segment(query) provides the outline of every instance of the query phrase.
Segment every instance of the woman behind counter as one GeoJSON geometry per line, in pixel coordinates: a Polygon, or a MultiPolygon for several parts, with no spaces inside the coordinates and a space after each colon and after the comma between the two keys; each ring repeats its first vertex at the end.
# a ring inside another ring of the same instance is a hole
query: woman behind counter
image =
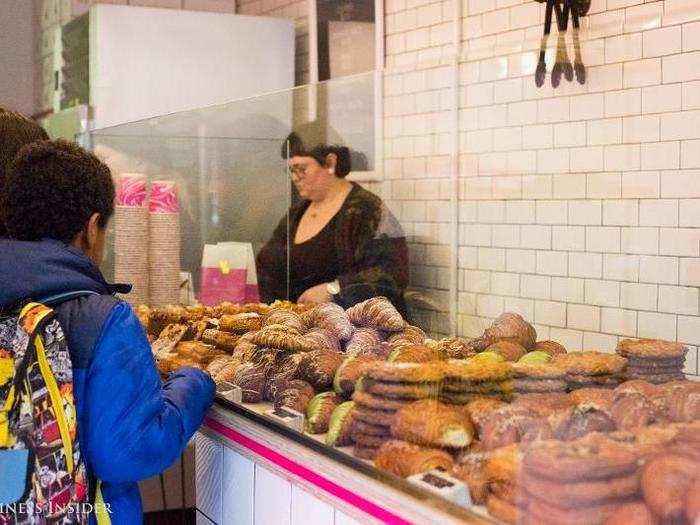
{"type": "Polygon", "coordinates": [[[261,296],[265,302],[287,297],[287,250],[289,233],[289,299],[296,302],[320,303],[333,301],[346,308],[374,296],[381,295],[388,297],[404,316],[406,311],[403,295],[408,281],[408,253],[403,231],[393,215],[376,195],[345,179],[351,170],[350,153],[347,147],[331,145],[319,145],[307,151],[297,135],[291,134],[282,151],[282,158],[287,159],[292,180],[302,200],[290,208],[288,225],[287,217],[283,217],[270,239],[258,255],[257,263],[261,296]],[[290,151],[287,157],[287,143],[290,151]]]}

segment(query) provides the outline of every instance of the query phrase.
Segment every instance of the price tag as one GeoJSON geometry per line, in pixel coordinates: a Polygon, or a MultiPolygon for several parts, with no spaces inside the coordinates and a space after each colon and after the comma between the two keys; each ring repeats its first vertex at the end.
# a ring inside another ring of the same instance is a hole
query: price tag
{"type": "Polygon", "coordinates": [[[216,385],[216,393],[223,398],[234,403],[242,403],[242,392],[241,388],[228,382],[221,382],[216,385]]]}
{"type": "Polygon", "coordinates": [[[304,415],[297,411],[287,407],[279,407],[265,413],[265,415],[290,428],[299,432],[304,432],[304,415]]]}
{"type": "Polygon", "coordinates": [[[407,480],[425,489],[429,490],[458,505],[466,507],[472,506],[472,503],[468,486],[462,481],[451,476],[439,468],[431,471],[414,475],[407,480]]]}

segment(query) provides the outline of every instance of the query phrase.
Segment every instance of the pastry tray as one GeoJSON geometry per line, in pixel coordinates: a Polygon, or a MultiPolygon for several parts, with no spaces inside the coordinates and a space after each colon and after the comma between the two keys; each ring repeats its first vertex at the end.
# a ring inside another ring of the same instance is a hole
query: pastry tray
{"type": "MultiPolygon", "coordinates": [[[[266,412],[273,409],[273,405],[269,403],[235,403],[217,395],[214,402],[221,407],[299,444],[313,451],[354,470],[359,473],[399,491],[429,506],[436,506],[435,494],[415,485],[400,477],[374,467],[372,461],[357,458],[352,453],[353,447],[331,447],[325,444],[325,434],[318,434],[300,433],[265,415],[266,412]]],[[[490,517],[484,506],[474,505],[470,507],[464,507],[441,498],[439,502],[440,510],[448,513],[456,519],[471,523],[495,524],[500,522],[490,517]]]]}

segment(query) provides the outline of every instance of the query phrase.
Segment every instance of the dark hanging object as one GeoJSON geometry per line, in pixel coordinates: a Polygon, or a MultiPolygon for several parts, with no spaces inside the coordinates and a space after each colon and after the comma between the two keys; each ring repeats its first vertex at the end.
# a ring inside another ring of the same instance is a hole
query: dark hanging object
{"type": "Polygon", "coordinates": [[[554,88],[560,85],[562,74],[567,81],[571,82],[575,76],[580,85],[585,83],[586,75],[586,69],[582,61],[579,36],[579,18],[586,15],[590,8],[591,0],[535,0],[540,3],[546,3],[546,8],[544,26],[544,32],[541,42],[539,58],[535,76],[536,85],[540,87],[544,85],[547,68],[545,58],[547,42],[551,31],[552,17],[555,13],[558,30],[558,38],[555,62],[551,74],[551,81],[554,88]],[[569,23],[570,18],[573,26],[572,30],[575,55],[573,65],[569,57],[566,42],[566,35],[569,23]]]}

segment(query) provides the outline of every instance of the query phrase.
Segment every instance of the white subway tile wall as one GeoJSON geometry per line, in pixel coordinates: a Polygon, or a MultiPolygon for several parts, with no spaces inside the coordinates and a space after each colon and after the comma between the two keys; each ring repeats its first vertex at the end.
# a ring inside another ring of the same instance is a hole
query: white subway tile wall
{"type": "MultiPolygon", "coordinates": [[[[460,188],[459,283],[459,324],[462,335],[476,334],[504,309],[521,312],[535,322],[541,337],[557,338],[571,349],[600,348],[610,352],[623,337],[659,337],[681,340],[691,346],[686,372],[698,374],[697,347],[700,342],[700,95],[700,4],[692,0],[612,0],[593,2],[590,15],[581,21],[581,49],[588,76],[585,84],[563,82],[554,90],[549,81],[557,40],[555,27],[547,49],[548,73],[544,87],[537,88],[533,82],[543,21],[543,6],[528,0],[463,0],[462,5],[462,41],[459,69],[460,188]]],[[[413,126],[423,118],[450,119],[438,101],[438,88],[416,87],[415,75],[449,77],[450,42],[447,37],[428,46],[443,48],[443,63],[424,62],[406,47],[388,46],[385,98],[386,165],[394,183],[390,197],[414,211],[401,217],[408,228],[422,214],[411,205],[429,190],[415,191],[416,178],[435,182],[440,177],[429,172],[415,173],[406,168],[417,159],[427,161],[444,152],[437,149],[438,130],[413,126]],[[403,136],[420,136],[433,136],[432,147],[418,153],[413,142],[402,148],[403,136]],[[427,101],[419,107],[407,100],[407,83],[417,88],[409,92],[427,101]],[[390,125],[397,114],[410,117],[400,125],[390,125]]],[[[450,1],[423,0],[421,6],[442,6],[443,18],[422,18],[414,2],[392,2],[387,14],[387,43],[407,41],[418,28],[444,32],[451,16],[450,1]]],[[[448,226],[448,214],[442,212],[427,219],[441,229],[448,226]]],[[[430,265],[419,259],[411,263],[425,272],[430,265]]],[[[412,244],[426,241],[411,237],[412,244]]]]}

